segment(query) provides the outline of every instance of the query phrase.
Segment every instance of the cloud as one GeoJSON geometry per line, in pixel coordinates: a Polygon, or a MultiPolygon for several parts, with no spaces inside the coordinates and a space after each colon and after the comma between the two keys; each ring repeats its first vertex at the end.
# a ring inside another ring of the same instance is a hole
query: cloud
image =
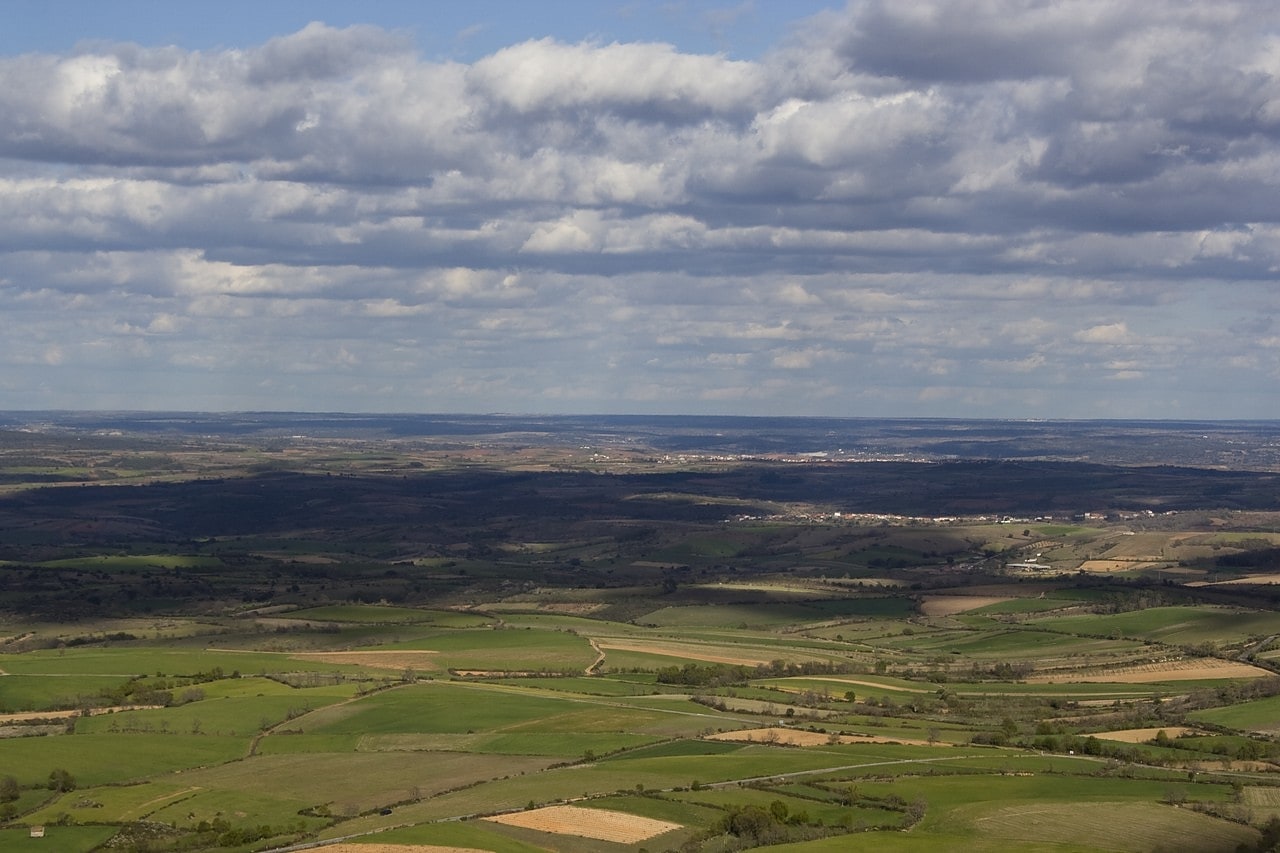
{"type": "Polygon", "coordinates": [[[102,405],[199,408],[230,404],[338,409],[675,410],[835,414],[1166,415],[1173,411],[1280,416],[1280,364],[1272,319],[1279,314],[1280,218],[1274,201],[1280,188],[1280,12],[1270,3],[1105,2],[1101,0],[857,0],[802,25],[756,61],[686,53],[664,43],[568,43],[536,35],[471,63],[424,60],[406,33],[317,23],[258,45],[203,52],[92,43],[68,54],[0,57],[0,310],[13,321],[0,349],[0,407],[78,406],[109,364],[119,381],[102,405]],[[177,382],[175,370],[196,372],[217,382],[177,382]],[[1224,407],[1220,388],[1241,389],[1224,407]],[[323,383],[326,369],[350,381],[323,383]]]}
{"type": "Polygon", "coordinates": [[[1112,345],[1124,345],[1132,342],[1131,335],[1124,321],[1115,323],[1095,325],[1076,333],[1075,339],[1082,342],[1112,345]]]}

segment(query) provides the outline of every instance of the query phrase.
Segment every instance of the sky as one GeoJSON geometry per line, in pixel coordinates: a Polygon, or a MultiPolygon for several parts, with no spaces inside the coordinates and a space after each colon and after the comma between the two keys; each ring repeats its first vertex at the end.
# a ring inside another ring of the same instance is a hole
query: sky
{"type": "Polygon", "coordinates": [[[0,68],[0,409],[710,414],[992,418],[1280,418],[1280,5],[1266,0],[861,0],[846,3],[700,0],[200,3],[6,0],[0,68]]]}

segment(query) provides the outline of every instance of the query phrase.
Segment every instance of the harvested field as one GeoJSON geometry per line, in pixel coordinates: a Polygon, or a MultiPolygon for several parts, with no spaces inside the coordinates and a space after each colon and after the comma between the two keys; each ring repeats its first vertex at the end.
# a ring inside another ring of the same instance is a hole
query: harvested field
{"type": "Polygon", "coordinates": [[[1243,801],[1250,806],[1269,808],[1280,808],[1280,789],[1275,788],[1250,786],[1243,789],[1243,801]]]}
{"type": "Polygon", "coordinates": [[[706,739],[710,740],[777,744],[791,746],[814,746],[831,744],[874,743],[886,744],[891,743],[922,746],[934,745],[925,740],[864,735],[832,735],[816,732],[778,727],[768,727],[727,732],[708,735],[706,739]]]}
{"type": "Polygon", "coordinates": [[[376,651],[296,652],[289,657],[296,659],[318,660],[326,663],[345,664],[354,664],[373,668],[403,670],[407,669],[420,670],[435,670],[441,668],[430,658],[437,653],[433,651],[417,650],[376,651]]]}
{"type": "Polygon", "coordinates": [[[923,597],[919,608],[923,614],[929,616],[950,616],[1011,599],[1007,596],[977,596],[955,595],[932,595],[923,597]]]}
{"type": "Polygon", "coordinates": [[[1273,675],[1269,671],[1248,664],[1211,658],[1200,658],[1145,664],[1115,668],[1084,669],[1069,673],[1049,673],[1032,676],[1025,680],[1029,683],[1073,683],[1084,682],[1107,683],[1145,683],[1188,680],[1267,677],[1273,675]]]}
{"type": "Polygon", "coordinates": [[[722,650],[715,648],[701,648],[697,644],[670,642],[636,641],[617,639],[598,639],[597,646],[604,650],[625,651],[676,657],[692,660],[747,666],[756,666],[769,663],[773,656],[760,655],[751,657],[727,654],[722,650]]]}
{"type": "Polygon", "coordinates": [[[1168,726],[1170,727],[1146,728],[1121,730],[1093,733],[1096,738],[1131,743],[1144,743],[1155,738],[1160,731],[1164,731],[1167,737],[1175,738],[1187,735],[1196,735],[1204,733],[1193,728],[1178,726],[1168,726]]]}
{"type": "Polygon", "coordinates": [[[678,824],[614,811],[571,806],[551,806],[543,808],[494,816],[485,819],[491,821],[549,833],[580,836],[622,844],[633,844],[682,827],[678,824]]]}
{"type": "Polygon", "coordinates": [[[486,853],[473,847],[441,847],[435,844],[327,844],[317,849],[322,853],[486,853]]]}

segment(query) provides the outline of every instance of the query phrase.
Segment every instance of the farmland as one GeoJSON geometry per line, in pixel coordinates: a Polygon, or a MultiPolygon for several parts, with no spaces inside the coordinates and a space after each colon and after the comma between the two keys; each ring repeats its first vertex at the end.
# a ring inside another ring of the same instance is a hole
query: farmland
{"type": "Polygon", "coordinates": [[[480,851],[977,850],[1266,850],[1275,842],[1280,812],[1280,558],[1274,473],[1036,461],[956,460],[897,461],[782,459],[743,451],[750,434],[727,431],[736,453],[662,449],[675,438],[658,432],[602,446],[607,430],[559,437],[500,431],[459,437],[309,436],[275,430],[229,436],[83,431],[0,432],[0,849],[66,851],[261,851],[314,843],[342,853],[480,851]]]}

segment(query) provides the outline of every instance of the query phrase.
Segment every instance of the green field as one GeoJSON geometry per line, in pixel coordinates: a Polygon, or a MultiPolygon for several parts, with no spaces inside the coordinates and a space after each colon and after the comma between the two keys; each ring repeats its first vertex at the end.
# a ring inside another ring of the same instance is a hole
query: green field
{"type": "MultiPolygon", "coordinates": [[[[116,470],[67,441],[40,457],[19,452],[8,469],[24,502],[0,507],[0,723],[0,850],[82,853],[256,853],[341,838],[355,844],[443,845],[499,853],[678,853],[886,851],[1254,851],[1280,808],[1280,594],[1265,586],[1212,585],[1241,567],[1275,562],[1280,513],[1212,508],[1169,514],[1115,510],[1109,520],[1077,524],[1074,510],[999,523],[1005,512],[923,516],[835,511],[863,494],[841,478],[855,474],[885,502],[934,490],[964,504],[971,481],[949,482],[953,464],[866,463],[750,464],[723,457],[694,472],[666,462],[668,454],[625,447],[608,466],[583,445],[544,447],[522,435],[479,446],[456,436],[365,446],[276,435],[267,444],[166,451],[164,471],[134,467],[129,487],[41,490],[20,472],[116,470]],[[587,808],[591,830],[620,813],[679,825],[655,837],[619,843],[482,819],[566,804],[587,808]],[[1177,667],[1186,662],[1234,666],[1228,678],[1177,667]],[[1078,570],[1089,559],[1118,563],[1115,576],[1078,570]]],[[[995,490],[1025,464],[970,470],[995,490]]],[[[1021,487],[1037,495],[1061,484],[1036,480],[1021,487]]]]}

